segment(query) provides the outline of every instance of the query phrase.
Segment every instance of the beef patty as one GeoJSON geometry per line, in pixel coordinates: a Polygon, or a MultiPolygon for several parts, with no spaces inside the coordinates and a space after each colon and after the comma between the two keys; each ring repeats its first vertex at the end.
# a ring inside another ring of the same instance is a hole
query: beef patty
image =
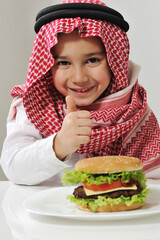
{"type": "Polygon", "coordinates": [[[100,196],[105,196],[106,198],[110,197],[111,198],[117,198],[121,196],[122,194],[125,197],[127,197],[138,194],[139,193],[142,191],[142,187],[137,183],[136,182],[137,189],[135,190],[119,190],[107,193],[105,193],[97,195],[93,195],[87,196],[84,190],[83,186],[80,186],[75,189],[73,193],[73,194],[75,197],[76,198],[84,198],[82,199],[92,198],[97,199],[99,195],[100,196]]]}

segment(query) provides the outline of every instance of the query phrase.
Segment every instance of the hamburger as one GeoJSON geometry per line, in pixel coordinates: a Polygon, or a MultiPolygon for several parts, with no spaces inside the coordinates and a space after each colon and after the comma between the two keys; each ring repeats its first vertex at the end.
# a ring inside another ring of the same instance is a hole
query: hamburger
{"type": "Polygon", "coordinates": [[[64,175],[62,178],[63,185],[68,186],[75,185],[79,184],[75,189],[72,195],[68,197],[72,203],[75,203],[79,209],[94,212],[111,212],[124,211],[136,209],[141,208],[145,204],[146,200],[146,196],[150,191],[146,187],[146,179],[142,169],[142,162],[137,158],[125,156],[102,156],[100,157],[86,158],[77,162],[75,166],[75,169],[71,171],[67,169],[64,171],[64,175]]]}

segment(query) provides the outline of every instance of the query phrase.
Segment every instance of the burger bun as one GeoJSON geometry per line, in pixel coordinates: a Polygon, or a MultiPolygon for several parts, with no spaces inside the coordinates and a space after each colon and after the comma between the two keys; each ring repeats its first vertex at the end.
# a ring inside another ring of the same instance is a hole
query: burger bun
{"type": "Polygon", "coordinates": [[[75,169],[78,171],[86,171],[92,174],[98,174],[115,173],[125,171],[136,171],[142,169],[143,166],[141,160],[137,158],[133,157],[125,156],[97,156],[99,157],[86,158],[77,162],[75,166],[75,169]]]}
{"type": "MultiPolygon", "coordinates": [[[[124,203],[122,204],[116,204],[112,205],[108,204],[105,206],[100,206],[96,208],[95,212],[115,212],[126,211],[138,209],[144,206],[144,204],[133,203],[130,205],[129,206],[124,203]]],[[[93,212],[92,210],[87,207],[85,207],[81,205],[77,205],[78,209],[85,211],[93,212]]]]}

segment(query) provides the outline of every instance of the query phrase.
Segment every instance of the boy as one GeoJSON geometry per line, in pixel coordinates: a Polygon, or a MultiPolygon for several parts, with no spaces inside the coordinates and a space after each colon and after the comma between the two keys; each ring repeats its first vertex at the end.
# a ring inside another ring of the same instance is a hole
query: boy
{"type": "Polygon", "coordinates": [[[129,61],[129,42],[126,33],[129,27],[127,22],[123,18],[121,14],[107,7],[98,0],[74,0],[42,10],[37,16],[35,30],[37,34],[29,65],[26,85],[14,87],[11,92],[13,100],[7,126],[8,130],[2,153],[1,163],[6,176],[15,183],[31,185],[40,183],[51,178],[56,185],[59,180],[61,171],[65,168],[72,167],[76,161],[86,157],[108,155],[125,155],[137,157],[142,160],[145,172],[151,177],[159,177],[160,155],[160,132],[157,120],[147,104],[145,90],[139,85],[137,80],[139,69],[137,65],[129,61]]]}

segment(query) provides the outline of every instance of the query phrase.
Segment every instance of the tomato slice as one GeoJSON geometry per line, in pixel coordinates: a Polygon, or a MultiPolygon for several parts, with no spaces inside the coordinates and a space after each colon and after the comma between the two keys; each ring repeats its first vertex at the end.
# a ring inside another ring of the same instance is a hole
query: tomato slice
{"type": "Polygon", "coordinates": [[[87,185],[86,182],[87,181],[83,182],[84,189],[85,188],[89,190],[96,191],[104,191],[111,190],[117,188],[124,187],[128,187],[133,186],[133,182],[130,184],[126,183],[128,184],[122,182],[120,179],[118,180],[117,180],[111,183],[112,184],[106,183],[105,183],[98,185],[95,184],[87,185]]]}

